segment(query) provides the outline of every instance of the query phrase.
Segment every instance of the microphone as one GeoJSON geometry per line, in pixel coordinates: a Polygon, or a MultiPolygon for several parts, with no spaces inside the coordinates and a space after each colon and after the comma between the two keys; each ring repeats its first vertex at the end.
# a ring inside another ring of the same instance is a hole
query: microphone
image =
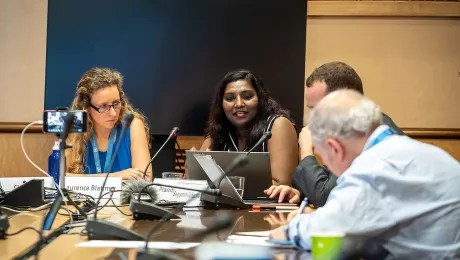
{"type": "MultiPolygon", "coordinates": [[[[139,194],[143,191],[144,187],[151,183],[143,179],[136,180],[132,179],[131,180],[125,181],[122,186],[121,197],[120,195],[121,204],[128,204],[131,202],[133,195],[139,194]]],[[[156,191],[154,187],[150,186],[151,187],[146,188],[144,192],[145,193],[149,196],[152,202],[155,202],[158,196],[156,191]]]]}
{"type": "MultiPolygon", "coordinates": [[[[171,212],[164,208],[159,206],[152,203],[145,202],[140,200],[141,195],[147,190],[153,190],[155,194],[155,199],[157,198],[156,191],[152,186],[158,186],[192,191],[196,191],[202,193],[208,194],[214,196],[219,196],[223,193],[218,189],[207,189],[203,190],[171,185],[162,184],[154,183],[150,183],[144,180],[132,180],[132,182],[127,186],[122,194],[123,198],[124,197],[130,198],[134,193],[138,194],[137,200],[131,198],[130,209],[133,214],[133,220],[156,220],[160,219],[164,220],[175,219],[180,219],[180,217],[171,212]]],[[[147,192],[152,198],[153,196],[149,194],[153,192],[147,192]]]]}
{"type": "MultiPolygon", "coordinates": [[[[179,128],[178,127],[175,127],[171,130],[170,134],[166,140],[163,144],[153,156],[150,160],[146,167],[144,171],[143,177],[144,179],[146,178],[146,174],[148,170],[148,168],[159,153],[169,141],[172,137],[176,137],[178,132],[179,132],[179,128]]],[[[152,178],[151,178],[153,181],[153,171],[152,174],[152,178]]]]}
{"type": "MultiPolygon", "coordinates": [[[[136,240],[134,241],[144,240],[144,238],[135,232],[126,229],[116,224],[103,220],[97,220],[97,207],[92,220],[88,219],[87,221],[86,228],[89,240],[136,240]]],[[[101,190],[99,197],[96,204],[98,206],[101,198],[110,172],[117,156],[118,151],[129,127],[135,116],[131,113],[127,113],[123,119],[122,130],[120,135],[120,139],[117,144],[113,153],[101,190]]]]}

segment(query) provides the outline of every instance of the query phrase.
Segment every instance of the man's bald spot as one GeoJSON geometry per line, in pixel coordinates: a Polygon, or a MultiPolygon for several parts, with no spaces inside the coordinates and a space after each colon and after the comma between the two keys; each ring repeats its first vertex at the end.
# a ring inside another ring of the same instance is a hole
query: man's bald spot
{"type": "Polygon", "coordinates": [[[352,109],[354,107],[359,106],[362,99],[362,95],[357,92],[353,90],[337,90],[329,94],[318,103],[317,108],[319,110],[325,109],[331,111],[344,111],[352,109]]]}

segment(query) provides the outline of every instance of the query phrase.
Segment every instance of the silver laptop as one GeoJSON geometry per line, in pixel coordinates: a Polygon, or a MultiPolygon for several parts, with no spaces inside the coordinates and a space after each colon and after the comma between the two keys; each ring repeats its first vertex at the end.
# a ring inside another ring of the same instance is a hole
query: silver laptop
{"type": "MultiPolygon", "coordinates": [[[[243,199],[250,200],[265,198],[264,190],[269,188],[272,184],[269,153],[265,152],[254,152],[248,155],[248,163],[241,167],[235,169],[227,175],[230,176],[241,176],[245,177],[245,184],[244,188],[243,199]]],[[[209,180],[214,181],[213,177],[217,179],[222,176],[223,172],[234,159],[245,152],[210,151],[193,151],[187,150],[186,155],[189,178],[197,180],[209,180]],[[204,169],[196,159],[195,155],[210,155],[220,169],[221,171],[216,173],[212,167],[207,165],[208,169],[204,169]],[[215,176],[209,176],[209,174],[218,174],[215,176]]],[[[226,183],[228,181],[233,188],[228,178],[224,178],[226,183]]],[[[223,184],[224,180],[220,183],[223,184]]],[[[221,184],[221,189],[223,188],[221,184]]]]}

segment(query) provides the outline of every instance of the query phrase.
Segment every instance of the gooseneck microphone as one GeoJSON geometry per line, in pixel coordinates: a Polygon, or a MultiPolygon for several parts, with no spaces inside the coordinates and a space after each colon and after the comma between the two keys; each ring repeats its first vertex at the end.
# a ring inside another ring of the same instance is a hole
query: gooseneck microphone
{"type": "MultiPolygon", "coordinates": [[[[97,208],[92,219],[87,219],[86,229],[88,234],[88,239],[91,240],[136,240],[134,241],[144,240],[144,238],[135,232],[126,229],[116,224],[103,220],[98,220],[97,217],[97,208]]],[[[116,159],[118,151],[123,140],[130,125],[134,118],[134,116],[131,112],[125,115],[123,120],[122,129],[118,142],[113,153],[101,190],[99,197],[97,201],[96,205],[99,205],[100,200],[102,196],[107,180],[113,165],[116,159]]]]}
{"type": "MultiPolygon", "coordinates": [[[[178,127],[174,127],[171,131],[170,134],[166,140],[163,144],[158,150],[152,157],[146,167],[143,174],[143,178],[146,179],[146,174],[148,170],[149,167],[153,161],[157,156],[159,153],[170,140],[171,138],[176,137],[178,132],[179,132],[179,128],[178,127]]],[[[152,171],[152,176],[151,180],[153,180],[153,173],[152,171]]]]}

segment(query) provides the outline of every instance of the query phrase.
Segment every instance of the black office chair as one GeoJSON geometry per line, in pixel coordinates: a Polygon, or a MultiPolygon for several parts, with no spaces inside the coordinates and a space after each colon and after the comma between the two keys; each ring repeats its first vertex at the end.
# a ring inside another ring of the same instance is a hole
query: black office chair
{"type": "MultiPolygon", "coordinates": [[[[175,159],[176,155],[175,144],[176,141],[174,136],[165,146],[161,152],[157,156],[152,163],[152,174],[153,178],[161,178],[163,172],[175,172],[175,159]]],[[[156,153],[166,140],[170,134],[151,134],[151,138],[150,140],[151,144],[150,153],[152,157],[156,153]]]]}

